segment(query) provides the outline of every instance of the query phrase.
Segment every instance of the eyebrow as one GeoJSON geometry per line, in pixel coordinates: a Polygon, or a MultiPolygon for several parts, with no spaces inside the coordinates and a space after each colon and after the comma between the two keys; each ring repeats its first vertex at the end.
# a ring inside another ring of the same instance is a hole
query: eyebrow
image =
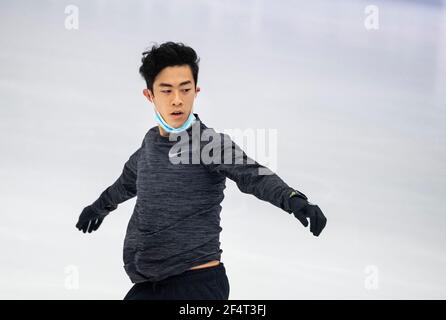
{"type": "MultiPolygon", "coordinates": [[[[159,87],[173,87],[173,85],[166,83],[161,83],[160,82],[159,87]]],[[[189,80],[185,81],[184,81],[179,84],[179,86],[182,86],[187,84],[191,84],[192,82],[189,80]]]]}

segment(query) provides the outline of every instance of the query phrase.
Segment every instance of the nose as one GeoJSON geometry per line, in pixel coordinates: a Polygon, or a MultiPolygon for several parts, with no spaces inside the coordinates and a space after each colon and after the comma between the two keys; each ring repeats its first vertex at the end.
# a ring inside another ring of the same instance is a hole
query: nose
{"type": "Polygon", "coordinates": [[[173,106],[177,106],[182,105],[182,99],[181,101],[180,96],[178,92],[176,91],[175,90],[175,95],[173,100],[172,103],[173,106]]]}

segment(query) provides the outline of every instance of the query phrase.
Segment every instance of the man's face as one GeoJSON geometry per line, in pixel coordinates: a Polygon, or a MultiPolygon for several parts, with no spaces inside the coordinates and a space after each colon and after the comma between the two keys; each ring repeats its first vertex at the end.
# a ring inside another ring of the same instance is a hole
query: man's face
{"type": "MultiPolygon", "coordinates": [[[[143,93],[150,101],[154,103],[155,107],[164,119],[171,127],[176,128],[180,127],[188,118],[192,111],[194,100],[200,90],[198,86],[195,91],[195,84],[192,72],[188,65],[183,65],[181,66],[172,66],[164,68],[156,77],[153,86],[153,93],[148,89],[144,89],[143,93]],[[179,115],[174,115],[175,110],[181,112],[179,115]]],[[[162,129],[163,135],[167,135],[162,129]]]]}

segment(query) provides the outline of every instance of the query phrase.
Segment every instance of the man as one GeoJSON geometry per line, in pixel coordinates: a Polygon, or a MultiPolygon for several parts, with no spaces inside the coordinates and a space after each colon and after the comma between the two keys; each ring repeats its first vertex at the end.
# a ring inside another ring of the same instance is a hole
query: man
{"type": "Polygon", "coordinates": [[[240,190],[270,203],[295,216],[306,228],[310,222],[310,231],[317,237],[324,228],[327,220],[318,206],[310,203],[304,194],[290,187],[273,172],[249,158],[227,134],[218,133],[205,125],[193,110],[193,103],[200,89],[197,85],[199,59],[193,49],[181,43],[168,42],[143,53],[142,64],[139,71],[144,78],[147,86],[143,91],[144,96],[155,106],[155,117],[158,124],[147,132],[140,147],[128,159],[119,178],[101,194],[97,200],[82,211],[76,227],[85,233],[97,230],[105,217],[121,203],[137,195],[134,211],[129,223],[124,243],[124,269],[134,285],[123,299],[228,299],[230,288],[224,265],[221,261],[222,251],[219,240],[221,203],[227,177],[235,181],[240,190]]]}

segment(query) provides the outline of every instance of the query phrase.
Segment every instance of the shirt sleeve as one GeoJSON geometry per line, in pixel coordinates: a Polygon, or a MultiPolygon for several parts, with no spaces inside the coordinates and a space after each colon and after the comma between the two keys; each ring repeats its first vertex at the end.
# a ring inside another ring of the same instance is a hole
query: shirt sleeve
{"type": "Polygon", "coordinates": [[[270,203],[290,213],[292,212],[289,205],[289,199],[295,190],[286,183],[276,174],[267,167],[260,164],[246,155],[246,153],[226,134],[220,132],[220,141],[214,142],[209,142],[212,144],[211,149],[221,156],[213,158],[212,162],[203,164],[208,168],[210,172],[219,173],[234,181],[241,192],[253,195],[259,199],[270,203]],[[214,147],[220,144],[220,150],[214,147]]]}
{"type": "Polygon", "coordinates": [[[137,190],[136,186],[137,170],[137,166],[139,155],[142,149],[142,146],[133,153],[125,163],[121,174],[116,181],[102,192],[100,196],[92,205],[93,208],[99,211],[103,211],[105,210],[109,212],[115,210],[119,204],[136,196],[137,190]]]}

